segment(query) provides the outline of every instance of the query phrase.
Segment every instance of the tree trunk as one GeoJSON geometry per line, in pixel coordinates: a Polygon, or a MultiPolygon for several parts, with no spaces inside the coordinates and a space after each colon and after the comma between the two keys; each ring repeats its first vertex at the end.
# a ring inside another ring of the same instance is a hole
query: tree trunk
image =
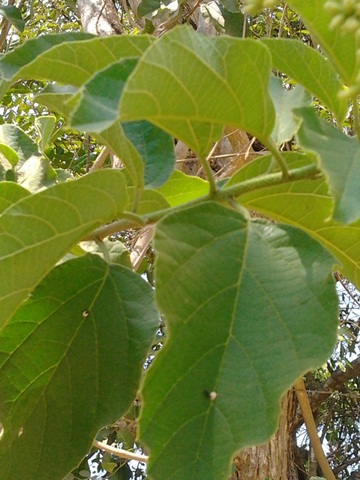
{"type": "Polygon", "coordinates": [[[292,423],[296,413],[296,397],[293,390],[289,390],[284,396],[282,400],[280,420],[278,429],[268,443],[245,449],[235,456],[234,461],[235,471],[229,480],[263,480],[267,479],[274,480],[299,480],[298,470],[295,464],[294,455],[294,436],[292,432],[292,423]]]}
{"type": "Polygon", "coordinates": [[[97,35],[111,35],[123,33],[123,27],[121,23],[116,9],[112,0],[78,0],[78,7],[82,26],[84,31],[97,35]]]}

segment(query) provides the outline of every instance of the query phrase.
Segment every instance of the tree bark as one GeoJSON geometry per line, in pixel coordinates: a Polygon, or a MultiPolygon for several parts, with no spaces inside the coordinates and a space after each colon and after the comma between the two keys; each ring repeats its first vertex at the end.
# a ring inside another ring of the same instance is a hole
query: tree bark
{"type": "Polygon", "coordinates": [[[82,26],[84,31],[90,33],[97,35],[111,35],[123,33],[123,27],[121,23],[116,9],[112,0],[78,0],[78,7],[82,26]]]}
{"type": "Polygon", "coordinates": [[[281,412],[278,429],[268,443],[244,449],[240,453],[235,456],[234,461],[235,471],[229,480],[264,480],[268,478],[272,480],[299,480],[298,470],[295,464],[294,453],[294,437],[292,431],[292,422],[296,413],[296,397],[293,390],[289,390],[283,397],[281,405],[281,412]]]}

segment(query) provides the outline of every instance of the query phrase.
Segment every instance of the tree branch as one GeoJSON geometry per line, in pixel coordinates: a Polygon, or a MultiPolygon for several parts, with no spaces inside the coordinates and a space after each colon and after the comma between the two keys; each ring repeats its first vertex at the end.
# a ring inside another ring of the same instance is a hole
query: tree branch
{"type": "MultiPolygon", "coordinates": [[[[347,366],[345,370],[338,369],[334,371],[331,375],[322,386],[320,391],[316,391],[311,395],[310,402],[311,411],[315,412],[321,403],[323,403],[333,392],[341,389],[345,382],[350,380],[356,377],[360,374],[360,356],[354,360],[347,366]]],[[[295,430],[299,427],[304,420],[303,415],[297,415],[297,416],[293,424],[295,430]]]]}
{"type": "Polygon", "coordinates": [[[300,406],[310,441],[312,447],[319,465],[326,479],[327,480],[336,480],[333,472],[323,451],[322,446],[320,440],[318,436],[317,429],[311,409],[304,382],[301,377],[294,385],[296,393],[300,406]]]}
{"type": "Polygon", "coordinates": [[[100,441],[94,440],[92,445],[99,449],[119,457],[120,458],[128,460],[133,460],[146,463],[148,460],[148,456],[135,453],[113,447],[112,446],[100,441]]]}

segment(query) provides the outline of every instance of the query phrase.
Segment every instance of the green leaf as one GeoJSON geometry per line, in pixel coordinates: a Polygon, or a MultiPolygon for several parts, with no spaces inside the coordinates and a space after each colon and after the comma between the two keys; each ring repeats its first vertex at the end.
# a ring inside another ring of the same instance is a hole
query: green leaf
{"type": "MultiPolygon", "coordinates": [[[[150,14],[156,10],[160,8],[161,3],[160,0],[143,0],[139,3],[136,14],[140,17],[142,17],[147,15],[150,14]]],[[[165,4],[169,2],[164,2],[165,4]]]]}
{"type": "Polygon", "coordinates": [[[94,135],[98,140],[105,144],[119,157],[126,168],[135,186],[141,190],[144,186],[144,164],[136,148],[126,136],[120,123],[116,123],[111,127],[98,134],[94,135]]]}
{"type": "Polygon", "coordinates": [[[299,84],[291,90],[284,89],[281,78],[270,77],[269,90],[276,112],[276,119],[274,128],[272,133],[272,137],[276,145],[279,146],[283,143],[291,140],[298,129],[301,123],[300,119],[294,117],[292,110],[297,107],[301,107],[310,106],[311,102],[311,97],[299,84]]]}
{"type": "MultiPolygon", "coordinates": [[[[126,81],[138,62],[138,58],[127,58],[111,65],[92,77],[83,87],[80,102],[71,115],[70,120],[71,126],[76,129],[94,132],[99,134],[112,126],[117,119],[120,99],[126,81]]],[[[142,159],[145,167],[144,178],[145,186],[149,188],[155,188],[166,181],[174,167],[175,157],[172,137],[157,127],[145,121],[123,123],[122,128],[126,137],[133,145],[142,159]]]]}
{"type": "Polygon", "coordinates": [[[198,177],[190,176],[186,175],[178,170],[174,170],[168,181],[158,189],[158,190],[172,207],[182,204],[195,199],[203,195],[209,194],[209,186],[208,182],[198,177]]]}
{"type": "MultiPolygon", "coordinates": [[[[351,32],[345,32],[339,29],[331,29],[330,25],[332,18],[325,9],[324,6],[327,0],[314,0],[310,1],[296,0],[291,0],[287,3],[300,14],[302,20],[317,42],[318,42],[328,58],[342,78],[348,85],[352,85],[356,80],[359,69],[359,57],[356,53],[360,46],[358,36],[351,32]]],[[[306,67],[301,63],[301,67],[306,67]]]]}
{"type": "Polygon", "coordinates": [[[0,214],[13,204],[31,194],[26,189],[13,182],[0,182],[0,214]]]}
{"type": "Polygon", "coordinates": [[[107,264],[95,255],[87,255],[78,259],[64,263],[51,272],[36,289],[31,298],[17,312],[0,336],[0,398],[4,435],[0,444],[0,466],[3,476],[10,480],[36,480],[61,479],[79,464],[90,448],[94,437],[101,427],[112,423],[126,413],[136,395],[147,352],[151,345],[158,323],[158,316],[153,300],[152,289],[140,276],[123,267],[107,264]]]}
{"type": "Polygon", "coordinates": [[[265,44],[269,49],[272,55],[272,62],[274,67],[282,72],[287,74],[301,84],[333,112],[340,123],[345,118],[347,111],[347,103],[345,99],[338,98],[343,86],[334,67],[323,55],[316,50],[297,40],[287,39],[271,39],[265,38],[260,41],[265,44]]]}
{"type": "Polygon", "coordinates": [[[23,31],[25,27],[25,22],[22,17],[20,10],[15,6],[11,5],[6,6],[0,7],[0,14],[5,17],[8,22],[12,24],[15,28],[21,32],[23,32],[23,31]]]}
{"type": "Polygon", "coordinates": [[[2,162],[2,157],[5,157],[5,162],[11,166],[15,166],[18,162],[19,158],[17,154],[12,148],[7,145],[3,144],[0,144],[0,162],[4,168],[6,164],[2,162]]]}
{"type": "Polygon", "coordinates": [[[39,146],[41,151],[44,151],[44,149],[48,144],[50,140],[54,130],[56,123],[56,117],[50,115],[44,116],[36,117],[35,122],[35,126],[40,136],[39,141],[39,146]]]}
{"type": "Polygon", "coordinates": [[[56,184],[57,178],[57,174],[50,164],[49,160],[46,158],[42,158],[38,156],[34,156],[25,161],[18,171],[18,175],[17,182],[30,191],[35,193],[38,190],[49,187],[56,184]]]}
{"type": "Polygon", "coordinates": [[[333,195],[335,204],[333,216],[334,220],[344,223],[351,223],[360,218],[360,200],[359,196],[360,174],[360,147],[356,138],[351,138],[340,131],[324,120],[319,118],[315,111],[311,108],[302,108],[300,109],[295,109],[294,113],[301,118],[303,122],[298,133],[298,139],[300,146],[306,150],[314,152],[318,155],[322,168],[328,180],[330,188],[330,193],[333,195]]]}
{"type": "MultiPolygon", "coordinates": [[[[170,206],[163,196],[159,191],[155,190],[142,190],[137,206],[136,213],[139,215],[144,215],[149,213],[166,209],[170,206]]],[[[133,201],[133,195],[132,197],[133,189],[130,187],[128,188],[130,201],[129,208],[133,201]]]]}
{"type": "Polygon", "coordinates": [[[99,242],[91,241],[87,241],[81,242],[81,246],[77,245],[76,246],[80,251],[77,256],[81,256],[85,253],[83,251],[98,255],[105,261],[110,260],[110,264],[115,264],[124,266],[132,269],[132,264],[131,264],[129,251],[126,247],[121,241],[115,240],[113,241],[108,238],[106,238],[101,241],[104,247],[108,252],[108,259],[104,258],[103,249],[99,247],[99,242]]]}
{"type": "Polygon", "coordinates": [[[28,41],[22,46],[4,56],[0,63],[0,74],[11,83],[19,79],[31,78],[54,81],[79,87],[89,79],[93,74],[118,60],[130,57],[136,57],[141,55],[151,43],[151,37],[143,36],[120,36],[98,37],[83,33],[67,33],[35,38],[28,41]]]}
{"type": "MultiPolygon", "coordinates": [[[[0,143],[5,145],[11,148],[16,154],[19,162],[19,167],[24,162],[33,156],[39,156],[40,154],[38,148],[36,144],[23,130],[18,127],[14,125],[4,124],[0,126],[0,143]]],[[[14,166],[17,162],[13,164],[14,166]]]]}
{"type": "Polygon", "coordinates": [[[155,188],[164,184],[171,174],[174,168],[175,162],[174,144],[171,136],[156,126],[146,121],[136,121],[134,122],[126,122],[121,124],[123,130],[126,137],[133,144],[140,156],[144,164],[144,182],[146,188],[155,188]]]}
{"type": "MultiPolygon", "coordinates": [[[[144,164],[139,154],[134,146],[127,138],[120,124],[116,123],[99,134],[93,134],[97,139],[108,146],[112,151],[116,155],[121,159],[134,185],[139,188],[143,188],[144,182],[144,164]]],[[[66,117],[70,115],[73,108],[72,102],[74,91],[74,87],[63,87],[56,85],[49,85],[44,89],[42,93],[36,96],[36,100],[46,106],[50,109],[57,112],[66,117]]]]}
{"type": "Polygon", "coordinates": [[[0,217],[0,329],[34,288],[71,246],[98,226],[119,216],[127,204],[125,181],[121,172],[104,170],[91,173],[77,180],[57,185],[33,195],[25,197],[5,210],[0,217]]]}
{"type": "MultiPolygon", "coordinates": [[[[242,195],[237,199],[242,205],[276,221],[293,225],[309,234],[331,252],[337,260],[339,270],[355,285],[360,289],[360,220],[349,225],[341,225],[330,219],[333,209],[333,199],[329,194],[327,185],[323,176],[314,180],[303,180],[260,189],[242,195]]],[[[230,185],[267,172],[273,158],[269,155],[257,159],[245,166],[229,181],[230,185]]],[[[312,156],[291,152],[283,152],[284,157],[290,169],[303,166],[313,161],[312,156]]]]}
{"type": "MultiPolygon", "coordinates": [[[[2,76],[2,81],[0,89],[0,98],[2,98],[8,87],[18,79],[31,78],[34,74],[34,69],[32,66],[37,66],[37,71],[42,72],[41,60],[36,62],[37,57],[41,57],[45,53],[53,47],[60,44],[63,48],[71,42],[77,41],[77,42],[94,38],[93,35],[81,32],[41,36],[29,40],[19,47],[3,56],[0,61],[0,79],[2,76]]],[[[58,64],[57,70],[61,70],[63,65],[58,64]]],[[[44,78],[47,78],[45,73],[44,78]]]]}
{"type": "Polygon", "coordinates": [[[269,51],[260,43],[250,39],[236,39],[224,37],[212,38],[196,34],[193,30],[186,27],[179,27],[173,29],[151,45],[141,58],[125,87],[121,101],[120,110],[121,121],[145,119],[158,126],[184,142],[202,158],[208,153],[214,140],[220,137],[222,124],[230,124],[246,130],[261,139],[268,139],[274,126],[274,111],[270,98],[267,93],[267,87],[271,64],[269,51]]]}
{"type": "Polygon", "coordinates": [[[81,98],[79,104],[71,114],[70,123],[73,128],[82,131],[87,131],[99,133],[108,128],[117,120],[120,99],[126,80],[137,64],[139,58],[127,58],[111,64],[99,72],[94,74],[87,83],[83,86],[81,98]]]}
{"type": "Polygon", "coordinates": [[[151,450],[148,471],[150,478],[175,480],[192,479],[224,480],[228,478],[232,455],[242,447],[262,442],[268,439],[276,427],[280,410],[280,397],[302,373],[324,361],[332,351],[336,339],[337,321],[337,298],[331,273],[333,260],[329,253],[307,235],[291,227],[250,221],[238,212],[213,203],[206,203],[168,216],[157,226],[154,244],[157,258],[156,289],[157,300],[169,331],[169,338],[155,359],[146,376],[142,392],[143,405],[140,420],[139,436],[151,450]]]}

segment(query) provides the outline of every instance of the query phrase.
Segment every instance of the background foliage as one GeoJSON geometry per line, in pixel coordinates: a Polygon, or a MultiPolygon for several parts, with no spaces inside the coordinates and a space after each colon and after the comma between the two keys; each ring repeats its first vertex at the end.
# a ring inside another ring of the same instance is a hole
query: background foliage
{"type": "MultiPolygon", "coordinates": [[[[110,2],[122,35],[101,37],[81,32],[82,2],[12,1],[0,9],[1,23],[0,230],[0,418],[1,424],[0,467],[9,479],[88,478],[99,467],[92,477],[143,478],[145,468],[91,448],[94,437],[130,450],[139,448],[150,454],[147,471],[152,479],[226,479],[231,473],[231,459],[238,449],[267,440],[276,428],[282,394],[304,373],[320,435],[335,475],[342,479],[355,478],[359,462],[358,439],[358,312],[360,216],[359,175],[359,41],[357,8],[341,10],[342,2],[296,1],[263,6],[262,2],[163,3],[145,0],[139,3],[110,2]],[[227,131],[243,132],[247,141],[246,152],[221,153],[227,131]],[[259,154],[252,162],[246,161],[256,141],[259,154]],[[185,145],[185,159],[178,155],[180,145],[185,145]]],[[[315,476],[317,472],[300,415],[294,419],[299,470],[315,476]]]]}

